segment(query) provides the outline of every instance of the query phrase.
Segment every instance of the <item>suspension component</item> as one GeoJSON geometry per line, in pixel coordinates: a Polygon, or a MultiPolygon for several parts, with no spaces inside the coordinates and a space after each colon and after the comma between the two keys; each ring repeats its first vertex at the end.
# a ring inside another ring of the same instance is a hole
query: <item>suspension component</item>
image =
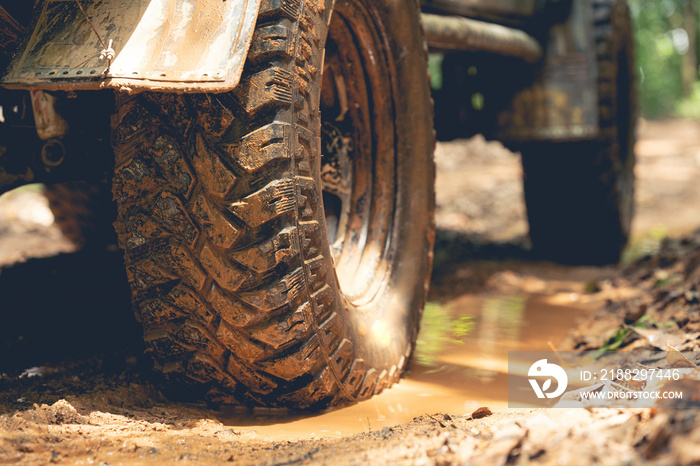
{"type": "Polygon", "coordinates": [[[68,122],[57,112],[56,107],[58,99],[52,95],[42,91],[36,90],[30,91],[31,101],[37,133],[40,139],[47,141],[52,139],[61,138],[67,135],[69,127],[68,122]]]}
{"type": "Polygon", "coordinates": [[[529,63],[535,63],[543,57],[543,48],[536,39],[523,31],[508,27],[467,18],[455,16],[446,16],[431,14],[422,14],[422,20],[428,44],[431,49],[442,51],[486,52],[520,58],[529,63]]]}

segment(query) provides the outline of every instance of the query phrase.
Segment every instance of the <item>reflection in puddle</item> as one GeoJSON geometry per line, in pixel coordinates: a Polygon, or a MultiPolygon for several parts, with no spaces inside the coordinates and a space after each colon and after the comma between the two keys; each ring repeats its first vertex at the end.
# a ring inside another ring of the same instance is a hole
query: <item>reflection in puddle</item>
{"type": "Polygon", "coordinates": [[[449,344],[462,344],[474,327],[472,315],[459,315],[455,317],[447,310],[437,303],[427,303],[424,309],[421,324],[421,328],[413,358],[416,363],[422,366],[435,366],[439,363],[436,358],[443,353],[449,344]]]}
{"type": "Polygon", "coordinates": [[[369,400],[352,406],[315,415],[304,414],[294,415],[271,411],[256,411],[252,414],[230,413],[221,421],[238,431],[254,431],[258,437],[278,440],[342,435],[370,431],[407,422],[420,415],[438,413],[465,414],[485,405],[494,410],[507,410],[507,383],[508,351],[550,350],[549,342],[558,343],[573,326],[576,319],[587,310],[582,306],[545,296],[511,297],[480,297],[466,295],[440,305],[427,305],[416,353],[407,376],[396,386],[369,400]]]}

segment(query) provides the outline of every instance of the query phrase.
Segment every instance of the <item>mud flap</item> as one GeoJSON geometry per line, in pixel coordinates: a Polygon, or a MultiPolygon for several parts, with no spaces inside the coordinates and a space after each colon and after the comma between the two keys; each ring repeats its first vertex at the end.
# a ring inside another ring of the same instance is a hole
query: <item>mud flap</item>
{"type": "Polygon", "coordinates": [[[27,36],[1,83],[8,88],[63,90],[87,90],[109,88],[180,92],[223,92],[234,88],[239,81],[256,22],[260,0],[80,0],[84,14],[75,0],[41,0],[36,9],[33,32],[27,36]],[[105,52],[112,46],[113,56],[105,52]]]}

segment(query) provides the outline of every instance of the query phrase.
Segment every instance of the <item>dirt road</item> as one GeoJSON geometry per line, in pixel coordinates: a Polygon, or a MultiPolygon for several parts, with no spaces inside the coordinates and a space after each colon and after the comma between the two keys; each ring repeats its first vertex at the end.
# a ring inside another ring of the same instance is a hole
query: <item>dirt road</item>
{"type": "MultiPolygon", "coordinates": [[[[214,463],[236,461],[242,464],[381,463],[427,464],[448,463],[495,464],[534,462],[547,464],[700,463],[698,410],[625,409],[507,410],[507,351],[581,347],[601,347],[639,308],[657,322],[670,322],[685,348],[699,350],[700,319],[694,293],[700,288],[696,262],[700,240],[689,234],[700,226],[696,211],[700,199],[700,122],[676,121],[641,123],[638,149],[638,213],[625,268],[565,267],[538,261],[529,249],[518,156],[480,138],[439,145],[436,157],[438,168],[438,237],[432,290],[416,355],[406,378],[396,387],[371,400],[350,407],[314,415],[264,410],[218,410],[170,401],[150,369],[131,310],[119,252],[110,247],[48,257],[75,249],[51,223],[44,197],[35,188],[9,194],[0,201],[0,290],[4,322],[0,329],[0,462],[89,464],[156,463],[183,461],[214,463]],[[471,327],[465,339],[453,333],[458,326],[471,327]]],[[[632,333],[621,344],[641,346],[650,342],[632,333]]]]}

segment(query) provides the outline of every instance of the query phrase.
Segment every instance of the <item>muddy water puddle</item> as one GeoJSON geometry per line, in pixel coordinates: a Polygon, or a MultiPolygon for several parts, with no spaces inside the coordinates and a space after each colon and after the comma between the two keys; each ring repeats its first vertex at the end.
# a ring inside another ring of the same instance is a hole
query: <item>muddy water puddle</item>
{"type": "Polygon", "coordinates": [[[527,351],[548,350],[559,342],[588,309],[579,302],[575,293],[561,293],[552,296],[534,295],[498,297],[465,295],[439,305],[430,303],[426,308],[421,334],[409,373],[399,384],[372,399],[349,407],[315,415],[288,415],[277,412],[231,413],[220,419],[227,426],[260,438],[287,440],[314,437],[331,437],[375,430],[407,422],[420,415],[439,413],[467,414],[482,406],[488,406],[493,412],[507,410],[507,383],[508,351],[527,351]]]}

